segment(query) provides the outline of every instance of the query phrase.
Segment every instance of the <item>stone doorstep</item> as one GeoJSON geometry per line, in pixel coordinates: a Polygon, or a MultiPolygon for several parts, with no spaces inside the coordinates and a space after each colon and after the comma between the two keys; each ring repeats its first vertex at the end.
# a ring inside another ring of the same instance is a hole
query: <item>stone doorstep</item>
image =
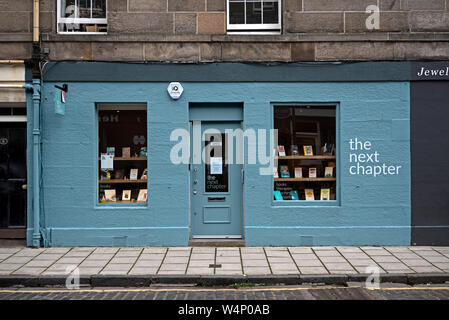
{"type": "MultiPolygon", "coordinates": [[[[89,285],[93,287],[146,287],[152,284],[195,284],[201,286],[229,285],[237,283],[278,284],[293,284],[297,285],[310,283],[314,284],[321,283],[319,284],[347,285],[348,282],[358,282],[362,283],[366,281],[368,274],[337,274],[295,275],[278,275],[196,275],[106,275],[80,276],[80,283],[84,285],[89,285]]],[[[66,277],[62,275],[50,275],[46,276],[26,275],[13,275],[11,276],[0,276],[0,287],[15,287],[20,286],[31,287],[54,286],[65,286],[66,277]]],[[[402,283],[411,285],[432,283],[437,284],[449,283],[449,274],[444,274],[427,273],[429,274],[380,274],[380,283],[402,283]]]]}

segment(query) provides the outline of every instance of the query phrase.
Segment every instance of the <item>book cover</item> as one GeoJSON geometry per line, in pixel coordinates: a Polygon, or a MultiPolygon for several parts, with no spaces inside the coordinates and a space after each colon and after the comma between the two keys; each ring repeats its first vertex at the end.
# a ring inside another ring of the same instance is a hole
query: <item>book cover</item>
{"type": "Polygon", "coordinates": [[[295,173],[295,178],[302,178],[302,167],[295,167],[294,171],[295,173]]]}
{"type": "Polygon", "coordinates": [[[307,156],[313,156],[313,149],[312,145],[304,145],[303,147],[304,151],[304,155],[307,156]]]}
{"type": "Polygon", "coordinates": [[[147,189],[140,189],[139,192],[137,200],[137,202],[146,202],[147,200],[147,189]]]}
{"type": "Polygon", "coordinates": [[[107,202],[116,202],[116,190],[114,189],[104,190],[105,196],[106,203],[107,202]]]}
{"type": "Polygon", "coordinates": [[[295,156],[299,155],[299,150],[297,145],[292,145],[291,148],[291,155],[295,156]]]}
{"type": "Polygon", "coordinates": [[[286,156],[285,149],[283,145],[279,145],[278,148],[279,156],[286,156]]]}
{"type": "Polygon", "coordinates": [[[292,190],[291,193],[291,200],[299,200],[298,192],[296,190],[292,190]]]}
{"type": "Polygon", "coordinates": [[[148,178],[148,171],[146,167],[143,171],[143,172],[140,179],[143,180],[147,180],[148,178]]]}
{"type": "Polygon", "coordinates": [[[110,170],[112,170],[114,167],[114,157],[115,156],[103,153],[102,153],[100,157],[100,161],[101,169],[110,170]]]}
{"type": "Polygon", "coordinates": [[[281,179],[282,178],[290,178],[290,174],[289,171],[288,166],[280,166],[281,179]]]}
{"type": "Polygon", "coordinates": [[[147,148],[145,147],[141,147],[139,151],[139,157],[147,157],[147,148]]]}
{"type": "Polygon", "coordinates": [[[130,169],[130,180],[137,180],[138,178],[138,169],[130,169]]]}
{"type": "Polygon", "coordinates": [[[110,155],[115,156],[115,147],[107,147],[106,152],[109,156],[110,155]]]}
{"type": "Polygon", "coordinates": [[[278,169],[277,167],[272,168],[274,169],[274,170],[273,174],[274,178],[279,178],[278,169]]]}
{"type": "Polygon", "coordinates": [[[101,180],[109,180],[111,179],[111,175],[109,171],[107,170],[102,169],[101,172],[101,180]]]}
{"type": "Polygon", "coordinates": [[[328,188],[323,188],[322,190],[321,188],[320,200],[330,200],[330,189],[328,188]]]}
{"type": "Polygon", "coordinates": [[[316,178],[317,176],[317,169],[315,168],[309,168],[309,178],[316,178]]]}
{"type": "Polygon", "coordinates": [[[123,190],[122,195],[122,201],[130,201],[131,199],[131,190],[123,190]]]}
{"type": "Polygon", "coordinates": [[[281,192],[282,191],[276,190],[275,189],[274,194],[275,200],[283,200],[283,198],[281,192]]]}
{"type": "Polygon", "coordinates": [[[125,170],[123,169],[118,169],[116,170],[115,170],[114,174],[114,178],[117,179],[123,179],[125,174],[125,170]]]}
{"type": "Polygon", "coordinates": [[[333,167],[325,167],[325,177],[333,177],[333,167]]]}
{"type": "Polygon", "coordinates": [[[331,155],[333,154],[334,146],[332,143],[325,143],[324,150],[323,154],[326,155],[331,155]]]}
{"type": "Polygon", "coordinates": [[[125,158],[129,158],[131,157],[130,148],[131,147],[123,147],[122,150],[122,157],[125,158]]]}
{"type": "Polygon", "coordinates": [[[315,200],[314,195],[313,189],[305,189],[305,196],[306,200],[315,200]]]}

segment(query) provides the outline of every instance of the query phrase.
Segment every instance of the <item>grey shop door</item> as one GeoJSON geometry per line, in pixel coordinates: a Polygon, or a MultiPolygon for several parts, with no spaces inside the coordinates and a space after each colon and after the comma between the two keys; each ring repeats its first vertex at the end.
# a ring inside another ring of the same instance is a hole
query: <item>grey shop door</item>
{"type": "Polygon", "coordinates": [[[241,146],[232,135],[225,133],[226,129],[236,129],[241,128],[241,122],[235,121],[193,121],[191,130],[198,130],[202,135],[191,134],[192,159],[202,157],[195,153],[193,139],[200,139],[195,142],[201,145],[201,153],[204,149],[205,156],[200,164],[191,162],[191,184],[190,188],[191,196],[191,235],[192,239],[205,238],[242,238],[243,226],[243,200],[242,171],[243,165],[236,163],[235,159],[231,162],[228,157],[232,147],[232,154],[235,158],[237,146],[241,146]],[[209,133],[211,129],[216,133],[209,133]],[[230,144],[229,138],[234,140],[230,144]]]}

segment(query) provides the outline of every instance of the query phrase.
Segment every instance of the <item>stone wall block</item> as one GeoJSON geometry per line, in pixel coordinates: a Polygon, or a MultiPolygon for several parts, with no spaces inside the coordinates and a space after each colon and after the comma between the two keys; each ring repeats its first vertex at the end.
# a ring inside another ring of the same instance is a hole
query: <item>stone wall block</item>
{"type": "Polygon", "coordinates": [[[374,4],[378,1],[368,0],[303,0],[303,5],[304,11],[365,11],[367,6],[374,4]]]}
{"type": "Polygon", "coordinates": [[[338,32],[343,32],[344,26],[343,24],[344,20],[342,12],[338,13],[329,12],[323,13],[313,13],[297,12],[287,13],[287,18],[285,23],[285,27],[287,32],[295,33],[338,32]]]}
{"type": "Polygon", "coordinates": [[[175,34],[196,34],[197,26],[197,14],[195,13],[175,13],[175,34]]]}
{"type": "Polygon", "coordinates": [[[189,62],[195,62],[199,61],[199,44],[195,43],[145,43],[145,61],[166,61],[189,62]]]}
{"type": "Polygon", "coordinates": [[[49,56],[50,60],[92,60],[92,44],[89,42],[47,42],[43,45],[51,50],[49,56]]]}
{"type": "Polygon", "coordinates": [[[401,0],[401,9],[404,10],[445,10],[446,6],[445,1],[447,0],[401,0]]]}
{"type": "Polygon", "coordinates": [[[127,12],[128,10],[128,0],[108,0],[107,4],[107,8],[108,12],[127,12]]]}
{"type": "Polygon", "coordinates": [[[207,11],[225,11],[226,6],[225,4],[226,0],[207,0],[207,11]]]}
{"type": "Polygon", "coordinates": [[[15,13],[7,12],[0,12],[0,33],[10,33],[15,32],[19,33],[30,32],[32,31],[32,16],[30,12],[13,12],[15,13]]]}
{"type": "Polygon", "coordinates": [[[31,58],[32,48],[32,43],[30,42],[0,42],[0,59],[10,60],[19,59],[29,59],[31,58]]]}
{"type": "Polygon", "coordinates": [[[291,46],[291,60],[294,61],[314,61],[315,59],[315,43],[307,42],[300,42],[298,43],[292,43],[291,46]]]}
{"type": "Polygon", "coordinates": [[[183,1],[175,0],[168,0],[168,11],[173,12],[184,12],[189,11],[198,12],[205,11],[206,9],[206,1],[204,0],[181,0],[183,1]]]}
{"type": "Polygon", "coordinates": [[[291,61],[291,47],[289,43],[265,43],[222,43],[222,56],[224,61],[291,61]]]}
{"type": "Polygon", "coordinates": [[[173,34],[174,26],[174,13],[167,13],[157,12],[155,13],[109,13],[108,18],[108,33],[126,34],[127,33],[148,33],[169,34],[173,34]]]}
{"type": "Polygon", "coordinates": [[[128,0],[128,6],[129,12],[166,12],[167,10],[167,0],[128,0]]]}
{"type": "Polygon", "coordinates": [[[409,12],[393,12],[385,11],[380,13],[380,29],[374,30],[370,30],[366,28],[366,19],[371,15],[364,12],[345,12],[345,32],[352,33],[375,32],[409,32],[409,12]]]}
{"type": "Polygon", "coordinates": [[[411,12],[410,21],[410,27],[411,31],[430,32],[449,32],[449,13],[443,12],[434,12],[430,11],[426,12],[425,11],[419,12],[420,11],[411,12]]]}
{"type": "Polygon", "coordinates": [[[92,50],[93,60],[98,61],[144,61],[144,56],[143,43],[135,43],[117,42],[113,43],[105,42],[92,42],[92,50]]]}
{"type": "Polygon", "coordinates": [[[201,43],[200,46],[200,61],[204,62],[217,61],[221,61],[222,59],[222,51],[221,44],[217,43],[201,43]]]}
{"type": "Polygon", "coordinates": [[[287,11],[302,11],[303,1],[304,0],[284,0],[283,2],[284,12],[287,11]]]}
{"type": "Polygon", "coordinates": [[[316,43],[316,61],[349,61],[372,60],[394,60],[394,43],[382,42],[347,42],[343,43],[335,42],[334,43],[328,42],[316,43]]]}
{"type": "Polygon", "coordinates": [[[449,55],[449,42],[396,42],[395,45],[395,58],[398,60],[421,60],[425,59],[434,60],[446,60],[449,55]]]}
{"type": "Polygon", "coordinates": [[[226,18],[225,13],[217,12],[212,13],[210,12],[199,12],[198,15],[198,34],[226,34],[226,18]]]}

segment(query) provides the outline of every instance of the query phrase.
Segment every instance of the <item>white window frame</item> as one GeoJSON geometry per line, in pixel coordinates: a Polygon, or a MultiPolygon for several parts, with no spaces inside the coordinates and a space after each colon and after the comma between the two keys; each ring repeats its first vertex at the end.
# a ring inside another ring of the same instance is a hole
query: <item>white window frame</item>
{"type": "MultiPolygon", "coordinates": [[[[230,9],[229,7],[230,1],[226,0],[227,31],[234,34],[239,33],[256,33],[257,31],[261,31],[260,34],[274,33],[277,34],[281,32],[281,27],[282,23],[281,19],[282,15],[282,0],[278,0],[278,24],[263,24],[265,23],[257,24],[230,24],[230,9]],[[266,32],[265,30],[273,31],[271,32],[266,32]]],[[[244,2],[245,18],[246,22],[246,8],[247,0],[241,0],[244,2]]],[[[263,18],[263,2],[261,7],[262,13],[262,20],[263,18]]],[[[269,2],[274,2],[272,1],[266,1],[269,2]]]]}
{"type": "MultiPolygon", "coordinates": [[[[106,34],[106,32],[98,32],[76,31],[59,31],[59,24],[63,23],[66,24],[103,24],[107,25],[108,3],[108,1],[106,0],[106,18],[79,18],[75,16],[75,18],[65,18],[61,17],[61,0],[57,0],[57,33],[60,34],[106,34]]],[[[79,13],[75,10],[75,15],[79,13]]],[[[91,1],[91,9],[92,7],[92,0],[91,1]]],[[[76,1],[75,4],[76,6],[76,1]]]]}

